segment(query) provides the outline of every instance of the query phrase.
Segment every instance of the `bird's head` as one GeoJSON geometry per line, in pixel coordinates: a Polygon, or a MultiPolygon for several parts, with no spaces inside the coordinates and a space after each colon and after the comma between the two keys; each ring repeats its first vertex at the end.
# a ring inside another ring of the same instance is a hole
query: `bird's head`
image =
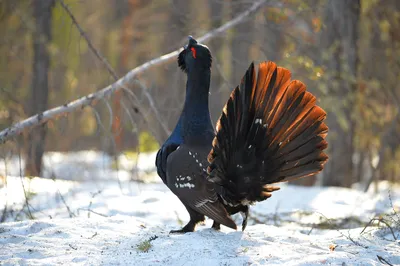
{"type": "Polygon", "coordinates": [[[211,69],[212,58],[211,54],[207,46],[199,43],[191,36],[189,36],[188,44],[184,46],[184,50],[179,54],[178,59],[178,65],[184,72],[188,72],[195,68],[198,69],[211,69]]]}

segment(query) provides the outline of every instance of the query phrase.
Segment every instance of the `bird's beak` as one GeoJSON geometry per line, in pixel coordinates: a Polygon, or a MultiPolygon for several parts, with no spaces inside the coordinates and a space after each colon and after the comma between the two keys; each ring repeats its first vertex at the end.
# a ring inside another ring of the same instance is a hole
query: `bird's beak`
{"type": "Polygon", "coordinates": [[[197,42],[190,34],[188,37],[188,43],[189,44],[185,45],[185,49],[188,47],[192,47],[190,46],[197,44],[197,42]]]}

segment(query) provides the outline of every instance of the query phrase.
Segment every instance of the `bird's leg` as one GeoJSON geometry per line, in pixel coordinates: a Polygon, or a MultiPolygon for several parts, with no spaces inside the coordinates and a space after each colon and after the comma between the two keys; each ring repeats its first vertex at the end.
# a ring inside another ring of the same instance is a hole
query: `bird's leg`
{"type": "Polygon", "coordinates": [[[214,220],[212,227],[213,229],[219,231],[220,229],[220,223],[219,223],[215,221],[214,220]]]}
{"type": "MultiPolygon", "coordinates": [[[[234,207],[226,206],[227,210],[230,215],[233,215],[239,212],[242,216],[243,220],[242,225],[242,231],[244,231],[247,225],[248,216],[249,214],[249,206],[247,205],[239,205],[234,207]]],[[[212,228],[216,230],[220,230],[220,224],[215,221],[213,222],[212,228]]]]}
{"type": "Polygon", "coordinates": [[[247,225],[247,223],[249,212],[249,207],[248,205],[244,205],[241,209],[240,213],[241,213],[243,219],[242,226],[242,231],[244,231],[247,225]]]}
{"type": "Polygon", "coordinates": [[[185,206],[188,211],[190,216],[190,220],[187,225],[185,225],[182,229],[176,230],[172,230],[171,229],[170,234],[183,234],[189,232],[194,232],[197,223],[204,221],[205,219],[204,215],[199,213],[188,206],[186,204],[185,206]]]}

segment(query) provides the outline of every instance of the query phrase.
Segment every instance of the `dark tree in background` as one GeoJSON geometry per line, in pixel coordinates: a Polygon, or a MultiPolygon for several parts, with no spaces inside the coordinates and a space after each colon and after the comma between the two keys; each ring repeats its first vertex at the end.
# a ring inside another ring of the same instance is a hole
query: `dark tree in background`
{"type": "Polygon", "coordinates": [[[329,136],[330,159],[326,167],[323,181],[323,185],[332,186],[344,186],[349,187],[353,182],[353,165],[354,143],[353,145],[355,125],[356,121],[353,116],[355,104],[354,103],[354,97],[357,86],[356,82],[358,62],[358,49],[357,45],[359,30],[360,8],[360,0],[351,1],[345,0],[329,0],[326,9],[325,15],[326,27],[321,36],[321,47],[326,54],[326,69],[329,69],[332,75],[328,85],[334,96],[339,100],[335,101],[342,106],[337,112],[330,112],[327,121],[328,127],[334,129],[329,136]]]}
{"type": "MultiPolygon", "coordinates": [[[[51,28],[52,8],[54,5],[54,0],[35,0],[33,3],[33,13],[35,30],[32,32],[33,48],[34,55],[32,69],[32,81],[30,95],[28,103],[28,108],[29,115],[39,114],[49,108],[48,107],[49,83],[49,73],[50,61],[49,46],[51,39],[51,28]]],[[[25,175],[39,176],[41,171],[42,158],[45,150],[46,125],[42,125],[28,132],[27,141],[27,150],[25,175]]]]}

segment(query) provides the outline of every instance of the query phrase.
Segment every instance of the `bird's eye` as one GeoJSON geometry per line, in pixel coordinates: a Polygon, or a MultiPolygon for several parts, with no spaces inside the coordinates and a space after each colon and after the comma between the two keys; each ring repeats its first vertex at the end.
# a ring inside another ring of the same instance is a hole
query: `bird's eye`
{"type": "Polygon", "coordinates": [[[191,50],[193,58],[196,58],[196,49],[192,47],[191,50]]]}

